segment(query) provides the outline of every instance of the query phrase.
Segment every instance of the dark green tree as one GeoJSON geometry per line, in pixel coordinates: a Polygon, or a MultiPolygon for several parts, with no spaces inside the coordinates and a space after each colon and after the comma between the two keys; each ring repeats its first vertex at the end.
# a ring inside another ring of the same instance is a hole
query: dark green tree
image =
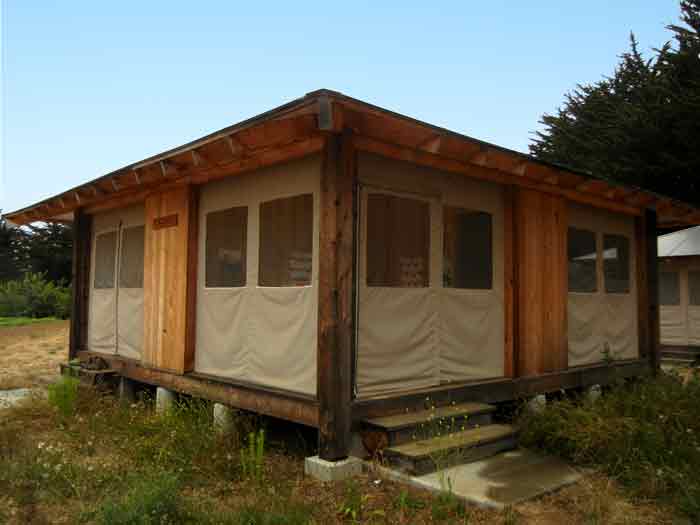
{"type": "Polygon", "coordinates": [[[25,249],[29,270],[34,273],[41,273],[45,275],[46,280],[53,282],[61,282],[70,284],[72,275],[72,241],[73,235],[71,226],[59,223],[36,223],[27,227],[30,233],[25,239],[25,249]]]}
{"type": "Polygon", "coordinates": [[[681,5],[681,25],[667,26],[673,34],[673,41],[654,51],[653,58],[645,59],[639,51],[635,37],[631,36],[630,50],[622,55],[613,75],[591,84],[579,85],[570,93],[566,94],[564,103],[554,115],[544,115],[541,121],[545,128],[537,133],[530,147],[531,153],[541,159],[675,196],[682,200],[700,202],[700,73],[700,0],[682,0],[681,5]]]}
{"type": "Polygon", "coordinates": [[[21,230],[8,224],[6,220],[0,217],[0,282],[17,279],[21,276],[26,267],[18,249],[21,245],[24,234],[21,230]]]}
{"type": "Polygon", "coordinates": [[[12,226],[4,219],[0,217],[0,282],[19,279],[26,273],[43,273],[48,281],[70,283],[72,267],[72,227],[63,224],[51,223],[37,223],[23,227],[12,226]]]}

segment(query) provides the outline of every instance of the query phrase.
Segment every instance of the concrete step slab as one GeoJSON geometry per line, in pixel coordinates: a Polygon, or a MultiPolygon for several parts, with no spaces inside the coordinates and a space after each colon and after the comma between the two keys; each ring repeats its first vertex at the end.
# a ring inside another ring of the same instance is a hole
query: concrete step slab
{"type": "Polygon", "coordinates": [[[413,476],[391,468],[379,467],[381,474],[391,479],[435,492],[449,492],[462,501],[482,507],[500,509],[552,492],[578,481],[585,475],[586,471],[573,468],[561,459],[550,456],[544,456],[528,450],[519,449],[501,453],[479,461],[447,468],[423,475],[413,476]]]}

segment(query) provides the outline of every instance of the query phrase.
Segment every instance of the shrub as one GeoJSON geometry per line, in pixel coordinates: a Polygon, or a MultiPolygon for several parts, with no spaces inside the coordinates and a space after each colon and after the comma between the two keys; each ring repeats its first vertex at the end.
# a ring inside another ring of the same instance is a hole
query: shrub
{"type": "Polygon", "coordinates": [[[696,376],[685,383],[676,374],[662,374],[658,377],[617,385],[599,399],[568,399],[549,404],[541,412],[523,412],[520,418],[522,444],[558,454],[582,465],[600,467],[638,496],[666,499],[694,519],[700,519],[700,443],[700,379],[696,376]]]}
{"type": "Polygon", "coordinates": [[[55,283],[46,280],[44,273],[26,273],[22,279],[0,283],[0,317],[57,317],[63,319],[70,317],[71,301],[71,295],[70,288],[65,286],[62,282],[55,283]]]}
{"type": "Polygon", "coordinates": [[[48,386],[48,398],[49,404],[55,407],[63,418],[67,418],[71,416],[75,413],[78,396],[79,379],[69,376],[62,376],[59,381],[53,384],[48,386]]]}

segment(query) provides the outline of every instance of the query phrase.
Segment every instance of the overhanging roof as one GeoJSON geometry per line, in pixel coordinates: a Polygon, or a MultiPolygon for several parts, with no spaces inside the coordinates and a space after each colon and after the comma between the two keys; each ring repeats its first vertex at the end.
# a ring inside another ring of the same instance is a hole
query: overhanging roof
{"type": "Polygon", "coordinates": [[[142,199],[150,192],[165,185],[188,183],[200,183],[304,156],[321,150],[329,133],[352,132],[354,145],[359,149],[448,171],[459,172],[479,178],[563,195],[572,200],[636,215],[645,209],[656,210],[660,226],[700,225],[700,208],[635,186],[618,184],[600,174],[591,174],[538,160],[528,155],[485,142],[384,109],[330,90],[318,90],[274,109],[183,145],[129,165],[56,195],[5,215],[13,223],[22,224],[39,220],[48,221],[69,220],[76,209],[83,208],[90,212],[142,199]]]}

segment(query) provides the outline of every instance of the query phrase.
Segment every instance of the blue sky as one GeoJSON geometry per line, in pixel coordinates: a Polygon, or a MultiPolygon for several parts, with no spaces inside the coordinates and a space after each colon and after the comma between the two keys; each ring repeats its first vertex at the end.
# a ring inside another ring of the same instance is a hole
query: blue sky
{"type": "Polygon", "coordinates": [[[543,112],[553,112],[574,84],[593,81],[612,71],[619,55],[628,48],[629,31],[634,31],[644,52],[659,46],[670,37],[664,26],[678,20],[677,0],[502,1],[416,2],[335,2],[137,1],[5,0],[2,4],[2,173],[0,180],[0,209],[14,210],[125,165],[256,114],[320,88],[327,88],[494,143],[524,152],[543,112]]]}

